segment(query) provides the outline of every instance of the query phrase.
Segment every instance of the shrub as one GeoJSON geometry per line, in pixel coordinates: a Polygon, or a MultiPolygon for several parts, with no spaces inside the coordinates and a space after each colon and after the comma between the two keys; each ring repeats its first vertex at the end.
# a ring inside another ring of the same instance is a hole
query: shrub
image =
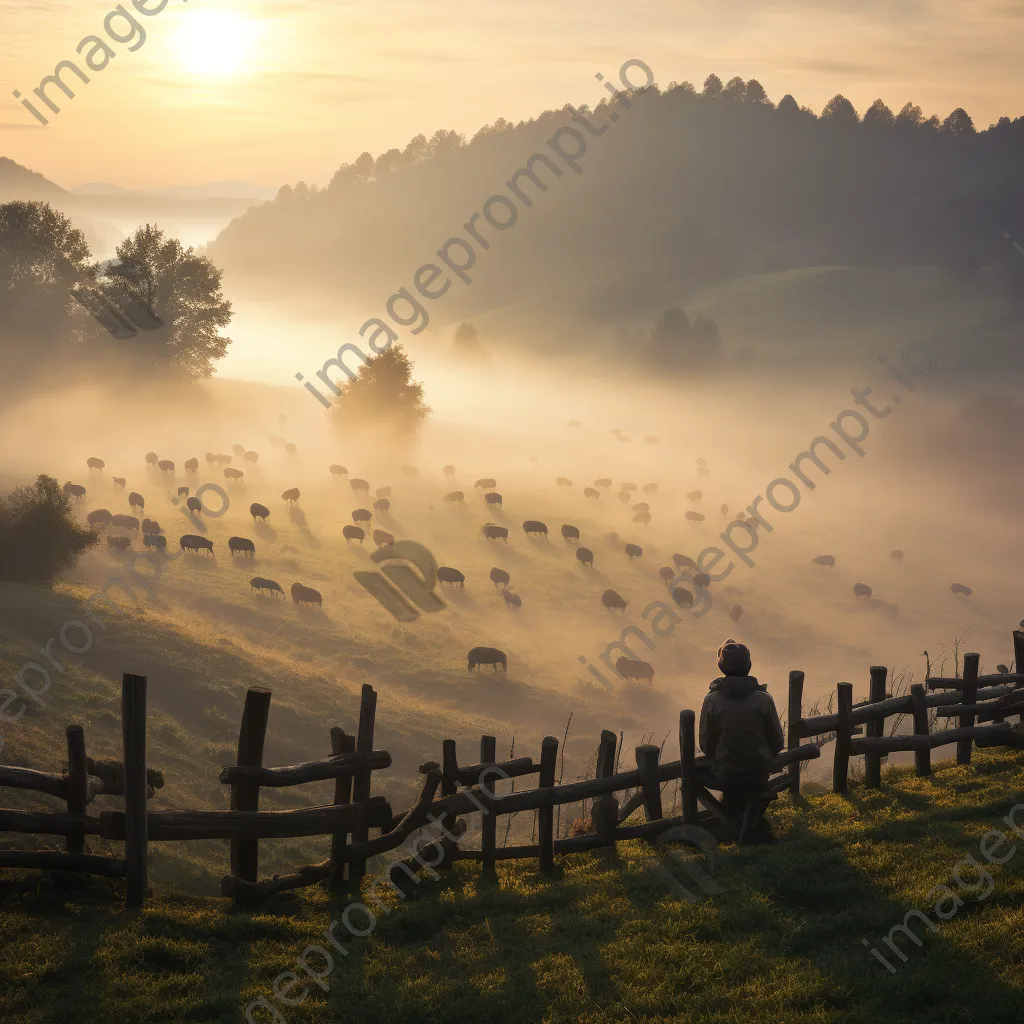
{"type": "Polygon", "coordinates": [[[83,553],[97,542],[97,535],[78,524],[73,516],[70,499],[64,494],[56,479],[40,474],[34,485],[19,488],[0,498],[0,578],[22,582],[50,585],[59,574],[72,567],[83,553]]]}

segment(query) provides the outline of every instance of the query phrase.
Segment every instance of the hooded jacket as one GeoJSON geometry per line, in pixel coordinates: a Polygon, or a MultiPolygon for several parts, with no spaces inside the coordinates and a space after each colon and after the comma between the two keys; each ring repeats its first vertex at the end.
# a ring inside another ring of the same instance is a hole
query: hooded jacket
{"type": "Polygon", "coordinates": [[[726,775],[771,772],[774,756],[782,750],[785,741],[774,700],[753,676],[726,676],[713,681],[702,705],[699,729],[699,743],[704,753],[714,761],[715,775],[726,775]]]}

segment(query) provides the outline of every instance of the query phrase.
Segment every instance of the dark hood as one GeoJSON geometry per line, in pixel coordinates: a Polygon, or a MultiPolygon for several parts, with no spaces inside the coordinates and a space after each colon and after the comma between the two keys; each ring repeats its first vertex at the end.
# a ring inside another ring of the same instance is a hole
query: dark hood
{"type": "Polygon", "coordinates": [[[725,676],[712,682],[709,689],[716,691],[726,698],[735,699],[743,698],[759,689],[757,677],[747,676],[725,676]]]}

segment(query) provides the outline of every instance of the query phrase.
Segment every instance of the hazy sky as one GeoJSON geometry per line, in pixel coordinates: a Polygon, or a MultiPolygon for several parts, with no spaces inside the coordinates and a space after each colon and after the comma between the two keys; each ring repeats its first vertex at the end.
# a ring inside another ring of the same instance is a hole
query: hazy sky
{"type": "MultiPolygon", "coordinates": [[[[339,164],[367,149],[374,154],[445,127],[469,134],[502,116],[514,122],[566,103],[596,103],[604,94],[593,74],[615,78],[622,61],[636,56],[651,65],[659,85],[688,79],[699,86],[707,75],[756,77],[775,101],[787,92],[817,111],[836,91],[847,95],[861,112],[879,95],[895,110],[909,99],[941,117],[962,104],[982,128],[1000,116],[1021,114],[1018,78],[1024,46],[1024,4],[994,0],[579,0],[267,0],[173,0],[148,19],[126,6],[144,26],[147,39],[135,52],[105,36],[104,18],[117,6],[109,0],[0,0],[1,153],[67,186],[98,180],[138,187],[232,179],[271,185],[300,180],[325,184],[339,164]],[[67,74],[76,98],[49,90],[62,110],[43,128],[11,94],[17,89],[26,99],[59,61],[73,59],[86,70],[76,46],[90,34],[103,36],[117,55],[86,84],[67,74]]],[[[120,17],[111,22],[114,33],[130,40],[131,27],[120,17]]],[[[161,0],[137,0],[154,10],[161,0]]]]}

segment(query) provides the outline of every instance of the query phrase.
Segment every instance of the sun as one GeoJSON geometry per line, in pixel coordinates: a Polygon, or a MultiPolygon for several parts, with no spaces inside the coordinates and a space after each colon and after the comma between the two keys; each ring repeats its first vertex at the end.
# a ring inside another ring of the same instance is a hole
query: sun
{"type": "Polygon", "coordinates": [[[180,65],[187,72],[196,76],[221,78],[235,76],[244,71],[258,32],[258,26],[253,20],[241,15],[224,11],[198,11],[185,11],[174,43],[180,65]]]}

